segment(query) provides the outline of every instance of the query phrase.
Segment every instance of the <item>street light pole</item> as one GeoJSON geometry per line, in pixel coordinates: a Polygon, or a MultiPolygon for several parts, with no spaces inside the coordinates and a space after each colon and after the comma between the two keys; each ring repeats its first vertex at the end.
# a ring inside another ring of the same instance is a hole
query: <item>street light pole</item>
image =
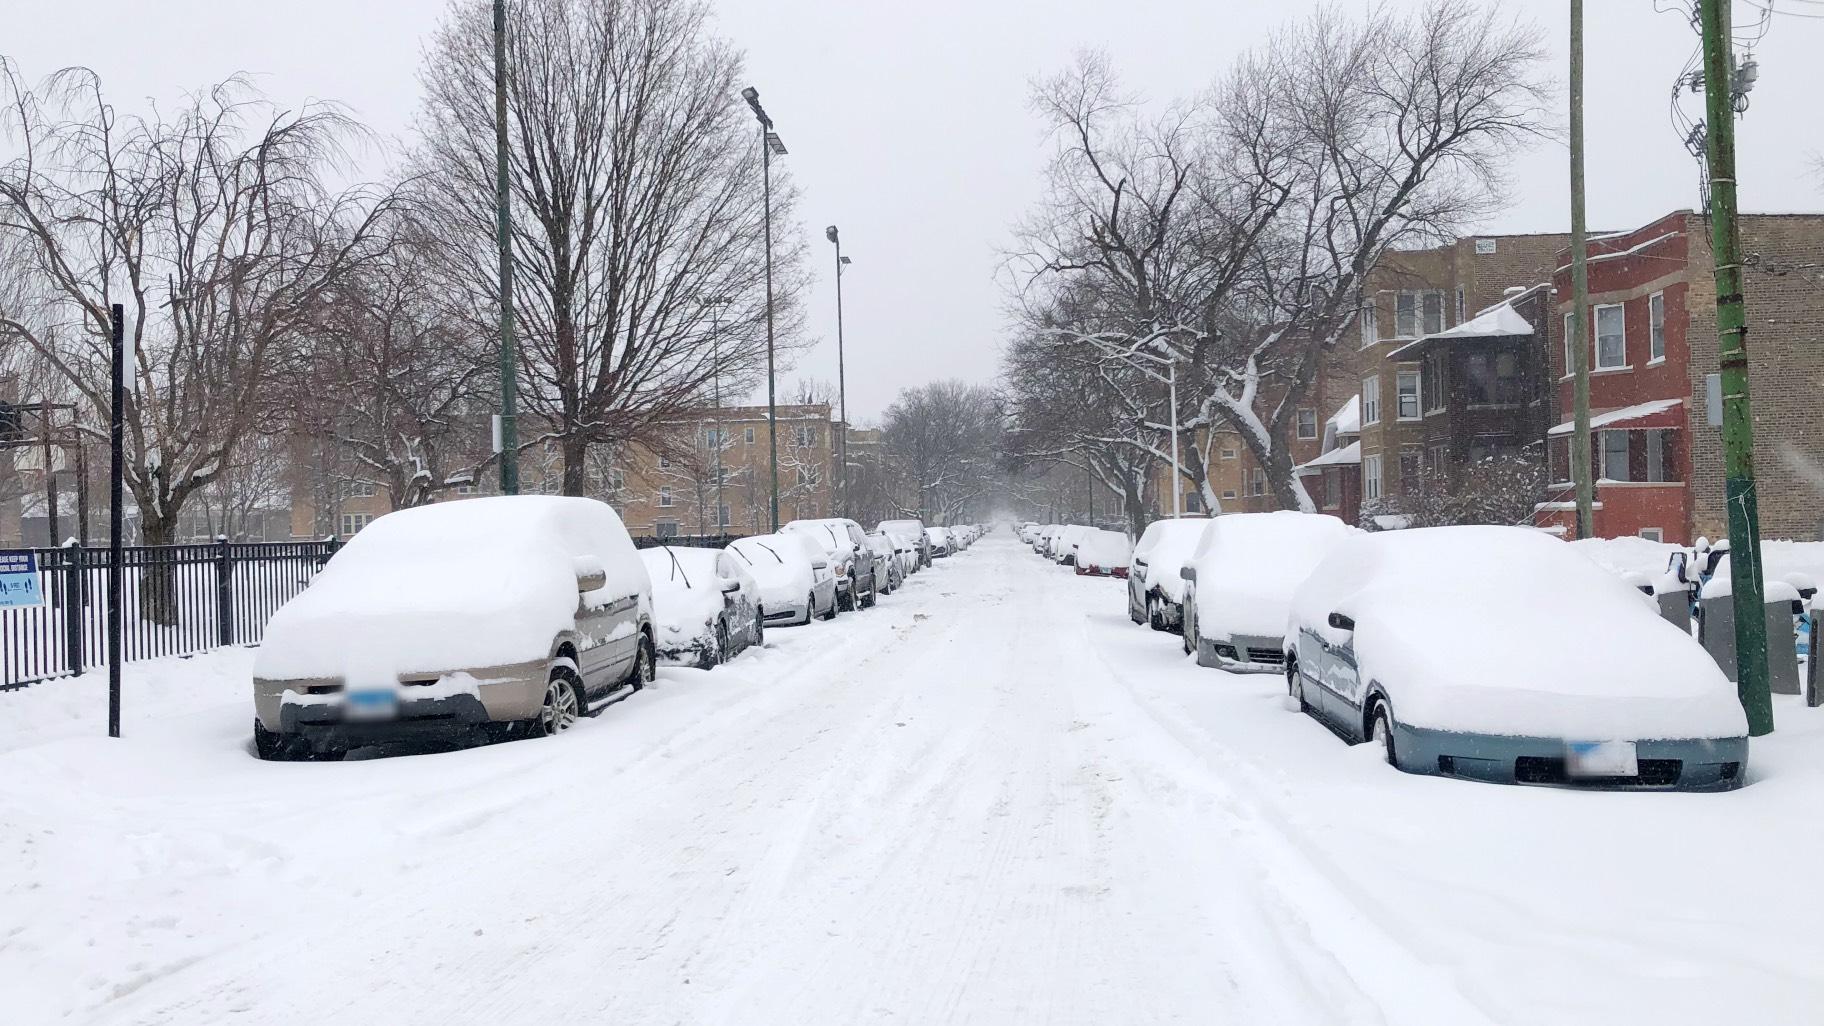
{"type": "Polygon", "coordinates": [[[751,86],[742,90],[742,96],[753,111],[761,127],[761,149],[763,161],[763,186],[767,356],[768,376],[768,408],[771,494],[770,499],[771,527],[775,533],[779,528],[779,501],[776,396],[775,334],[773,294],[773,266],[771,240],[770,159],[773,154],[785,155],[787,151],[779,136],[773,130],[773,123],[759,102],[757,89],[751,86]]]}
{"type": "Polygon", "coordinates": [[[714,469],[716,483],[717,529],[720,534],[728,529],[723,516],[724,503],[722,455],[726,441],[724,436],[722,400],[720,393],[720,372],[719,343],[720,337],[719,316],[725,300],[717,299],[703,302],[711,310],[712,324],[712,401],[716,410],[714,469]]]}
{"type": "Polygon", "coordinates": [[[1168,385],[1169,393],[1171,433],[1173,496],[1173,517],[1179,519],[1182,515],[1181,475],[1180,468],[1178,406],[1178,399],[1176,383],[1176,359],[1168,362],[1168,385]]]}
{"type": "Polygon", "coordinates": [[[836,289],[839,367],[839,399],[841,430],[838,459],[837,497],[838,509],[844,515],[848,513],[847,500],[846,476],[848,467],[846,441],[849,423],[846,412],[846,373],[844,357],[842,278],[845,266],[851,263],[850,259],[842,255],[839,232],[837,226],[829,226],[826,230],[826,237],[835,245],[836,261],[836,289]]]}
{"type": "Polygon", "coordinates": [[[507,85],[505,0],[494,0],[493,19],[495,70],[495,98],[496,172],[495,193],[499,278],[499,323],[500,343],[499,362],[500,394],[499,431],[495,441],[498,448],[500,487],[502,495],[516,495],[519,489],[517,459],[516,402],[516,362],[515,326],[512,292],[514,267],[510,231],[509,150],[507,128],[507,85]]]}

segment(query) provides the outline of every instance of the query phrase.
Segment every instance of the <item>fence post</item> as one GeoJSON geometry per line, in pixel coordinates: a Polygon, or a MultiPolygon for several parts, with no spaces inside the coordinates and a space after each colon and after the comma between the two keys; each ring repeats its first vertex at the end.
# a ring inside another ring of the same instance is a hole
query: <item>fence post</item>
{"type": "Polygon", "coordinates": [[[83,630],[82,613],[86,604],[85,581],[83,574],[83,547],[74,539],[63,546],[65,576],[61,588],[58,603],[64,619],[66,655],[69,670],[74,675],[83,672],[83,630]]]}
{"type": "Polygon", "coordinates": [[[226,646],[233,644],[233,599],[232,576],[233,565],[230,555],[229,541],[226,535],[218,535],[216,539],[217,551],[215,562],[217,578],[217,612],[219,645],[226,646]]]}

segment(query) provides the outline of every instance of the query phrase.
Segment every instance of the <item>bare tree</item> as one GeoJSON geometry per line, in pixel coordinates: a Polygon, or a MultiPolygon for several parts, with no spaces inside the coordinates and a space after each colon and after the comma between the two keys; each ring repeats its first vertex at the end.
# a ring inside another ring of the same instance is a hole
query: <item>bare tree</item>
{"type": "MultiPolygon", "coordinates": [[[[123,303],[128,313],[132,389],[127,397],[125,485],[138,505],[145,540],[152,545],[172,541],[185,502],[227,467],[272,400],[271,371],[289,349],[305,345],[334,295],[357,269],[385,253],[386,239],[376,229],[391,201],[364,189],[332,193],[323,179],[354,126],[338,109],[316,104],[294,112],[276,110],[236,79],[218,85],[168,115],[122,116],[105,100],[98,77],[83,68],[58,72],[37,92],[23,86],[11,62],[0,65],[7,119],[22,151],[0,168],[0,236],[23,247],[33,284],[6,291],[24,304],[0,313],[0,338],[40,353],[86,408],[88,425],[106,424],[110,402],[110,303],[123,303]]],[[[142,579],[142,607],[155,622],[175,621],[173,580],[151,572],[142,579]]]]}
{"type": "Polygon", "coordinates": [[[902,477],[902,507],[933,523],[948,523],[996,491],[1000,477],[998,460],[1001,449],[1002,414],[993,391],[954,380],[942,381],[902,391],[883,417],[883,441],[889,457],[902,477]]]}
{"type": "MultiPolygon", "coordinates": [[[[709,399],[718,375],[724,392],[742,394],[765,366],[760,144],[738,96],[740,56],[706,29],[706,6],[696,0],[521,0],[509,5],[511,182],[522,398],[528,414],[527,448],[552,439],[562,452],[562,491],[583,493],[589,446],[642,438],[658,422],[709,399]],[[707,300],[722,301],[715,331],[707,300]]],[[[448,274],[469,289],[473,330],[493,338],[498,295],[495,261],[493,64],[489,4],[460,0],[429,45],[423,76],[427,97],[422,141],[415,156],[419,203],[439,227],[448,274]]],[[[790,231],[796,194],[788,177],[776,174],[773,189],[778,336],[788,346],[798,333],[802,240],[790,231]]]]}

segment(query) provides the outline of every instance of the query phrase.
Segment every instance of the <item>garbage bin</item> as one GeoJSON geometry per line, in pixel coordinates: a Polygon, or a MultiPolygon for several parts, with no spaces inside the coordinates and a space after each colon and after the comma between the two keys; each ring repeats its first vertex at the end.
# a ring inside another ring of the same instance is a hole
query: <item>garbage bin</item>
{"type": "MultiPolygon", "coordinates": [[[[1801,691],[1793,624],[1794,603],[1799,601],[1798,590],[1784,581],[1769,581],[1765,583],[1764,629],[1766,633],[1769,682],[1772,693],[1798,695],[1801,691]]],[[[1736,639],[1731,581],[1726,575],[1711,578],[1702,588],[1699,603],[1699,640],[1731,681],[1737,680],[1736,639]]]]}

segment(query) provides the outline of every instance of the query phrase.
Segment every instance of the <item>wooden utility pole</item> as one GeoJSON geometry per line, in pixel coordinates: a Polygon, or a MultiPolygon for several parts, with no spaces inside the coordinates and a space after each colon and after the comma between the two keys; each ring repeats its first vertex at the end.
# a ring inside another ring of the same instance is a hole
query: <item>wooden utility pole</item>
{"type": "Polygon", "coordinates": [[[1566,347],[1570,365],[1566,370],[1573,375],[1573,432],[1569,442],[1571,475],[1575,491],[1576,519],[1576,538],[1594,537],[1590,421],[1589,366],[1591,350],[1589,319],[1584,159],[1584,107],[1583,0],[1570,0],[1570,42],[1569,135],[1570,157],[1572,306],[1571,335],[1566,347]]]}
{"type": "Polygon", "coordinates": [[[1753,737],[1771,733],[1774,727],[1767,663],[1763,580],[1754,464],[1742,267],[1737,219],[1737,190],[1734,129],[1736,88],[1732,45],[1730,0],[1702,0],[1701,20],[1706,118],[1706,152],[1710,189],[1710,210],[1723,407],[1725,494],[1730,541],[1730,565],[1736,637],[1738,691],[1753,737]]]}
{"type": "Polygon", "coordinates": [[[507,105],[508,79],[505,0],[495,0],[493,8],[493,37],[495,70],[494,97],[496,156],[495,196],[496,235],[499,282],[499,409],[496,441],[501,495],[517,495],[519,490],[517,454],[517,354],[513,297],[514,258],[511,239],[510,153],[507,124],[507,105]]]}

